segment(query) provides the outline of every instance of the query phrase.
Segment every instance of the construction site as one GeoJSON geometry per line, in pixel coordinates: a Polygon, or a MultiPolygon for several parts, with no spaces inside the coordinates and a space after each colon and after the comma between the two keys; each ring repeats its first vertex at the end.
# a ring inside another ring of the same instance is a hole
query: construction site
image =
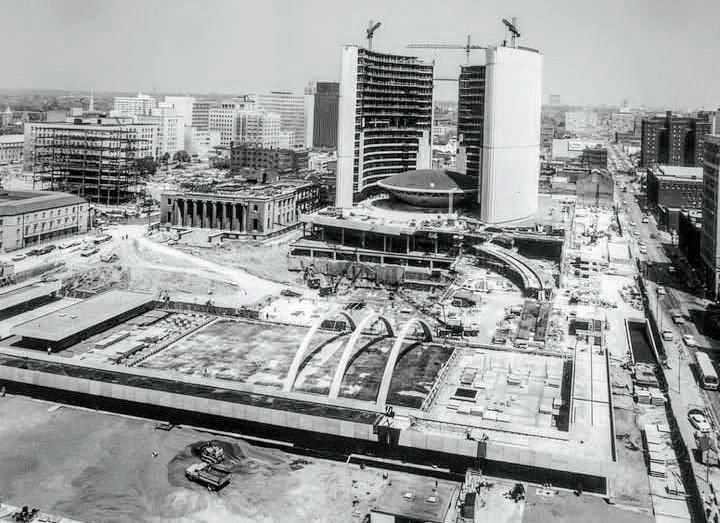
{"type": "MultiPolygon", "coordinates": [[[[42,288],[47,297],[38,302],[38,284],[18,284],[0,299],[22,313],[4,319],[7,334],[0,349],[0,378],[7,390],[182,424],[191,424],[268,439],[312,451],[333,448],[338,455],[367,454],[379,459],[433,466],[458,479],[469,466],[489,476],[589,491],[613,500],[636,487],[623,484],[624,466],[618,462],[609,339],[623,331],[592,305],[598,298],[588,298],[586,284],[578,288],[573,270],[561,272],[569,258],[532,260],[491,241],[458,247],[447,268],[423,280],[406,269],[400,282],[367,276],[380,273],[365,262],[333,273],[313,264],[291,273],[285,282],[273,282],[212,260],[225,258],[225,250],[242,248],[242,241],[206,248],[198,258],[192,238],[168,246],[168,233],[136,227],[117,227],[95,258],[78,260],[70,251],[42,288]]],[[[537,237],[520,230],[517,241],[538,241],[537,237]]],[[[292,261],[293,234],[282,241],[292,261]]],[[[508,232],[490,235],[506,245],[508,232]]],[[[574,247],[572,237],[560,248],[574,247]]]]}
{"type": "Polygon", "coordinates": [[[82,197],[93,203],[116,206],[136,199],[144,193],[144,178],[137,161],[153,156],[157,131],[152,125],[122,122],[118,119],[105,119],[93,121],[79,121],[75,123],[52,123],[33,124],[30,130],[33,143],[33,189],[68,192],[82,197]]]}

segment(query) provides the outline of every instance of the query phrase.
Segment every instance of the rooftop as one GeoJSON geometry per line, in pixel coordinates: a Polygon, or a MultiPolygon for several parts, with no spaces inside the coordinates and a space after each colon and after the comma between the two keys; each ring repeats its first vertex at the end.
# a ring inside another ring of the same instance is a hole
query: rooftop
{"type": "Polygon", "coordinates": [[[659,165],[657,169],[659,171],[654,173],[657,178],[660,179],[670,181],[696,181],[701,182],[703,178],[703,167],[687,167],[679,166],[659,165]]]}
{"type": "Polygon", "coordinates": [[[206,198],[214,196],[218,197],[235,198],[241,197],[268,198],[284,194],[290,194],[298,188],[311,184],[311,180],[295,179],[284,179],[272,184],[238,184],[233,186],[232,183],[226,183],[224,188],[205,192],[193,191],[173,191],[163,192],[163,195],[177,197],[188,197],[193,196],[206,198]]]}
{"type": "Polygon", "coordinates": [[[0,135],[0,144],[7,143],[24,143],[24,134],[9,134],[7,135],[0,135]]]}
{"type": "Polygon", "coordinates": [[[442,480],[434,480],[430,478],[417,476],[413,477],[394,478],[384,486],[383,490],[371,511],[429,523],[443,523],[450,508],[450,504],[459,485],[453,482],[442,480]]]}
{"type": "Polygon", "coordinates": [[[478,179],[470,176],[449,170],[431,169],[423,169],[421,170],[410,170],[390,177],[380,181],[377,185],[389,189],[396,189],[408,191],[425,192],[460,192],[477,190],[478,179]]]}
{"type": "Polygon", "coordinates": [[[132,310],[152,302],[154,297],[148,294],[116,290],[112,290],[107,292],[57,311],[19,325],[15,328],[13,334],[24,337],[58,342],[132,310]]]}
{"type": "Polygon", "coordinates": [[[0,191],[0,216],[11,216],[61,207],[85,203],[84,199],[78,196],[66,193],[59,192],[39,191],[0,191]]]}

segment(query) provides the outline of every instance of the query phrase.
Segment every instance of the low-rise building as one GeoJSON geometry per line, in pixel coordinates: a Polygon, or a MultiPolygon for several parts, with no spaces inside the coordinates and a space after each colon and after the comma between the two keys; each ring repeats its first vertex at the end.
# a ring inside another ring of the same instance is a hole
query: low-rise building
{"type": "Polygon", "coordinates": [[[193,157],[197,157],[201,159],[208,159],[213,148],[220,145],[220,132],[200,129],[196,127],[185,127],[184,140],[184,150],[193,157]]]}
{"type": "Polygon", "coordinates": [[[581,157],[581,162],[588,167],[592,169],[606,169],[607,167],[608,153],[607,148],[601,147],[591,147],[583,150],[581,157]]]}
{"type": "Polygon", "coordinates": [[[5,252],[11,251],[49,240],[86,233],[88,229],[88,221],[89,205],[84,199],[72,194],[53,192],[29,191],[2,191],[0,193],[0,251],[5,252]]]}
{"type": "Polygon", "coordinates": [[[231,149],[230,166],[232,175],[239,175],[241,170],[248,168],[260,171],[275,171],[281,176],[300,171],[308,168],[308,151],[304,149],[295,149],[264,147],[258,144],[244,143],[233,143],[231,149]]]}
{"type": "Polygon", "coordinates": [[[9,135],[0,135],[0,164],[5,164],[19,162],[23,160],[24,138],[24,134],[11,134],[9,135]]]}
{"type": "Polygon", "coordinates": [[[251,185],[224,188],[211,193],[186,193],[182,192],[162,193],[161,198],[161,221],[165,226],[212,229],[240,237],[248,235],[263,236],[278,234],[298,225],[301,215],[315,210],[319,207],[320,187],[317,183],[304,180],[285,180],[269,185],[251,185]]]}
{"type": "Polygon", "coordinates": [[[699,167],[683,167],[662,165],[648,171],[647,180],[647,197],[649,206],[658,212],[658,224],[671,231],[678,231],[679,213],[681,209],[700,209],[702,204],[703,190],[703,169],[699,167]]]}

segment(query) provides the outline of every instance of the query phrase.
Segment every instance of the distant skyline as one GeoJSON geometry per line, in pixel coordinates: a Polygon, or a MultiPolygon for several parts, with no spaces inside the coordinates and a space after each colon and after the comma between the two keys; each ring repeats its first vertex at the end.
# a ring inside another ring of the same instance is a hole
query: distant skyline
{"type": "MultiPolygon", "coordinates": [[[[369,19],[383,22],[374,39],[374,50],[413,55],[436,62],[437,77],[456,77],[466,57],[463,51],[409,50],[405,45],[417,42],[462,44],[470,33],[475,44],[500,43],[506,34],[500,19],[517,16],[522,35],[521,44],[540,49],[544,56],[543,103],[550,94],[560,94],[563,104],[618,105],[625,98],[633,105],[695,109],[720,107],[720,2],[713,0],[607,0],[603,2],[584,0],[451,0],[447,1],[405,0],[265,0],[257,2],[234,0],[0,0],[4,23],[0,88],[54,89],[137,92],[240,93],[291,90],[299,94],[310,80],[338,81],[342,43],[365,44],[364,31],[369,19]]],[[[457,84],[442,81],[436,88],[437,100],[455,100],[457,84]]],[[[482,51],[473,51],[470,63],[482,63],[482,51]]]]}

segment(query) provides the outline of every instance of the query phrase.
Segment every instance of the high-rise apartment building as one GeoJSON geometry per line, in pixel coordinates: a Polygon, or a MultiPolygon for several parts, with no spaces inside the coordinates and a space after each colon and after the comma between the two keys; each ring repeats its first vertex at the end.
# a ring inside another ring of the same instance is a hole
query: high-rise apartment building
{"type": "Polygon", "coordinates": [[[457,170],[478,179],[478,199],[481,219],[489,223],[499,223],[515,221],[531,216],[537,211],[538,180],[540,167],[542,55],[537,51],[526,48],[495,46],[486,49],[486,65],[462,67],[459,81],[458,114],[458,141],[457,170]]]}
{"type": "Polygon", "coordinates": [[[237,132],[236,141],[245,143],[258,144],[264,147],[280,147],[280,138],[281,120],[280,115],[273,113],[265,113],[255,110],[243,110],[239,112],[237,123],[237,132]]]}
{"type": "Polygon", "coordinates": [[[254,103],[253,108],[258,111],[264,113],[274,113],[280,115],[280,128],[281,132],[292,132],[294,137],[294,146],[304,147],[306,142],[305,138],[306,134],[305,121],[305,101],[304,96],[282,91],[273,91],[268,94],[256,94],[248,96],[254,103]]]}
{"type": "Polygon", "coordinates": [[[246,99],[232,99],[219,102],[212,105],[209,110],[208,119],[208,130],[213,131],[218,131],[220,134],[220,146],[229,146],[237,135],[237,130],[238,116],[241,110],[254,107],[252,103],[246,99]]]}
{"type": "Polygon", "coordinates": [[[32,144],[33,177],[38,189],[68,192],[82,196],[91,202],[114,205],[132,200],[144,185],[138,160],[154,156],[156,149],[157,125],[126,122],[118,122],[117,118],[100,119],[96,118],[68,123],[31,123],[34,138],[32,144]]]}
{"type": "Polygon", "coordinates": [[[114,97],[112,116],[130,116],[149,115],[151,112],[157,105],[156,99],[148,95],[143,95],[141,92],[135,97],[114,97]]]}
{"type": "Polygon", "coordinates": [[[704,140],[703,167],[702,218],[700,253],[707,289],[715,300],[720,296],[720,240],[718,236],[720,232],[720,135],[707,135],[704,140]]]}
{"type": "Polygon", "coordinates": [[[367,189],[374,187],[377,182],[391,175],[414,169],[431,168],[431,136],[433,89],[433,66],[413,57],[379,53],[354,45],[345,45],[342,51],[337,140],[338,156],[336,206],[349,207],[367,189]]]}
{"type": "Polygon", "coordinates": [[[641,166],[646,167],[657,165],[692,166],[703,166],[704,143],[706,135],[711,134],[712,122],[704,118],[684,117],[673,116],[669,110],[665,116],[646,118],[642,120],[641,141],[641,166]]]}
{"type": "Polygon", "coordinates": [[[312,82],[306,90],[306,147],[336,148],[337,144],[337,137],[339,90],[339,82],[312,82]]]}

